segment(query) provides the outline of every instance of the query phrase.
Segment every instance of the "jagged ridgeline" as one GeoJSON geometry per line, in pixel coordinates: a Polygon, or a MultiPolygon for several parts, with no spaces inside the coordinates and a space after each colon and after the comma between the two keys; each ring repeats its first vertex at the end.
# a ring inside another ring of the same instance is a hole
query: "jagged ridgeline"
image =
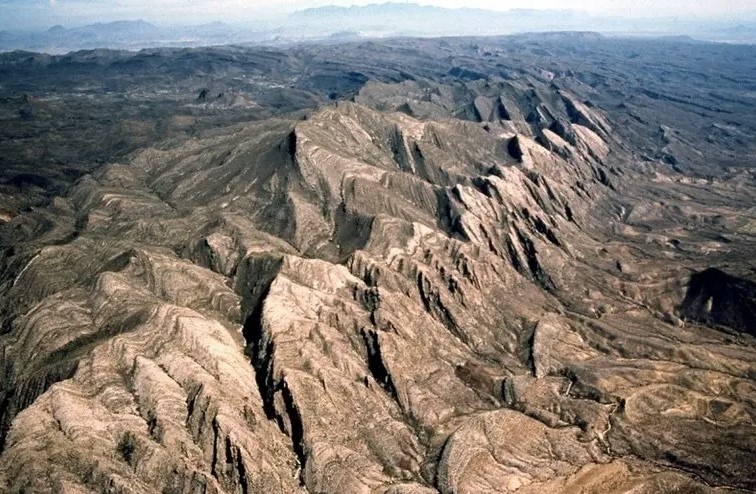
{"type": "MultiPolygon", "coordinates": [[[[395,57],[381,77],[358,77],[360,66],[344,55],[345,78],[325,74],[311,94],[316,107],[304,113],[283,112],[148,146],[79,178],[45,205],[16,213],[3,224],[0,377],[0,489],[4,492],[113,493],[598,493],[747,492],[756,488],[756,367],[753,273],[749,261],[754,239],[754,178],[747,166],[704,177],[676,172],[663,158],[685,134],[669,132],[655,159],[648,154],[660,137],[642,124],[626,125],[623,114],[585,73],[531,68],[505,74],[489,65],[489,59],[505,60],[506,39],[472,49],[470,40],[417,41],[432,68],[447,50],[468,61],[449,72],[392,78],[417,56],[403,53],[395,41],[360,45],[379,59],[395,57]]],[[[644,99],[634,116],[642,120],[653,114],[644,99]]]]}

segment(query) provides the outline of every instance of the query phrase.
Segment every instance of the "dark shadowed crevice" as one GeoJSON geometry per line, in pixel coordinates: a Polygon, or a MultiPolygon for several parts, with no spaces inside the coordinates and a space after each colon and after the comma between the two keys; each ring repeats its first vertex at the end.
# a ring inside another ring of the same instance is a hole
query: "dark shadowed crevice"
{"type": "Polygon", "coordinates": [[[212,420],[213,436],[212,458],[211,469],[211,473],[217,480],[222,480],[220,473],[218,469],[218,453],[218,442],[219,440],[220,428],[216,417],[212,420]]]}
{"type": "Polygon", "coordinates": [[[507,251],[511,264],[517,272],[521,274],[526,275],[523,264],[511,238],[507,236],[506,243],[507,251]]]}
{"type": "Polygon", "coordinates": [[[288,386],[284,383],[281,389],[281,396],[284,402],[285,412],[288,416],[290,428],[289,435],[292,442],[294,452],[299,462],[302,474],[304,474],[307,458],[307,454],[304,439],[304,429],[302,419],[299,411],[294,401],[294,398],[288,386]]]}
{"type": "Polygon", "coordinates": [[[457,338],[466,344],[469,343],[467,335],[462,330],[459,326],[454,316],[442,301],[437,288],[432,283],[424,273],[419,272],[417,276],[417,289],[426,311],[437,319],[457,338]]]}
{"type": "Polygon", "coordinates": [[[236,466],[236,470],[238,474],[239,481],[239,485],[241,489],[241,494],[249,494],[248,483],[248,476],[241,452],[240,448],[237,445],[235,453],[236,466]]]}
{"type": "Polygon", "coordinates": [[[429,460],[425,469],[421,473],[428,484],[434,486],[439,489],[441,488],[440,484],[441,480],[439,476],[440,468],[442,465],[444,455],[452,435],[450,433],[438,447],[430,451],[428,455],[429,460]]]}
{"type": "Polygon", "coordinates": [[[510,114],[503,103],[500,98],[497,101],[494,111],[495,115],[499,120],[506,121],[511,121],[512,119],[510,114]]]}
{"type": "Polygon", "coordinates": [[[507,147],[507,151],[512,158],[518,162],[522,162],[524,154],[523,150],[521,146],[519,137],[514,135],[508,142],[507,147]]]}
{"type": "MultiPolygon", "coordinates": [[[[256,383],[263,401],[262,405],[267,418],[275,421],[281,431],[290,437],[293,450],[298,459],[301,468],[301,477],[304,474],[307,457],[304,441],[304,430],[300,413],[294,402],[294,398],[284,379],[276,383],[274,376],[274,366],[273,357],[275,350],[273,342],[266,339],[263,317],[264,305],[272,284],[272,279],[259,294],[256,305],[246,320],[243,329],[243,335],[247,343],[246,351],[251,360],[255,373],[256,383]],[[276,406],[276,393],[279,393],[284,405],[284,410],[279,410],[276,406]]],[[[300,481],[304,486],[304,478],[300,477],[300,481]]]]}
{"type": "Polygon", "coordinates": [[[544,222],[540,217],[537,216],[532,218],[533,224],[537,231],[544,236],[554,245],[558,247],[562,247],[561,243],[556,236],[553,230],[547,226],[544,222]]]}
{"type": "Polygon", "coordinates": [[[437,190],[437,205],[439,226],[449,235],[457,239],[465,241],[470,241],[470,237],[461,222],[461,215],[457,212],[455,203],[448,190],[442,189],[437,190]]]}
{"type": "Polygon", "coordinates": [[[384,363],[381,351],[380,344],[377,333],[373,331],[363,330],[362,335],[367,352],[367,362],[368,368],[376,382],[398,403],[398,395],[391,376],[384,363]]]}
{"type": "Polygon", "coordinates": [[[518,350],[517,354],[518,358],[523,365],[531,371],[532,375],[536,375],[535,362],[535,353],[534,349],[535,335],[535,331],[538,323],[534,321],[526,321],[524,320],[521,322],[523,330],[518,333],[518,350]]]}
{"type": "Polygon", "coordinates": [[[255,371],[255,379],[263,400],[263,408],[268,419],[274,419],[276,415],[273,399],[275,391],[275,385],[272,373],[272,363],[273,346],[272,342],[264,343],[264,331],[262,319],[263,315],[264,302],[270,290],[270,282],[259,295],[257,304],[245,321],[242,332],[247,344],[247,352],[255,371]]]}
{"type": "Polygon", "coordinates": [[[731,275],[717,268],[710,268],[691,276],[686,295],[680,306],[680,310],[683,317],[708,324],[724,326],[738,331],[756,336],[756,283],[749,280],[731,275]]]}
{"type": "Polygon", "coordinates": [[[392,155],[394,161],[397,165],[399,169],[405,172],[410,172],[413,168],[413,164],[412,159],[407,150],[402,132],[398,126],[394,126],[389,133],[389,145],[392,155]]]}
{"type": "Polygon", "coordinates": [[[538,254],[534,243],[532,239],[525,235],[518,229],[516,230],[520,243],[523,247],[526,257],[528,267],[533,278],[540,287],[548,291],[552,291],[556,288],[551,278],[542,267],[538,259],[538,254]]]}

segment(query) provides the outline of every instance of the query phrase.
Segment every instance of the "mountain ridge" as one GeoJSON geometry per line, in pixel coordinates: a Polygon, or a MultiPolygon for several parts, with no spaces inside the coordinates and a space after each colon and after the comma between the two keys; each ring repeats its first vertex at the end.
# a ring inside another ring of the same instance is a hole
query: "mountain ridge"
{"type": "Polygon", "coordinates": [[[530,9],[518,8],[502,10],[495,10],[479,8],[463,7],[450,8],[409,2],[386,2],[361,5],[342,6],[332,5],[302,9],[291,14],[295,16],[300,15],[345,14],[358,15],[363,13],[374,14],[382,14],[416,12],[443,13],[449,14],[454,13],[466,13],[504,15],[533,15],[540,14],[553,15],[569,13],[588,15],[578,10],[540,9],[530,9]]]}
{"type": "Polygon", "coordinates": [[[754,297],[755,188],[752,98],[742,88],[756,85],[756,66],[741,63],[754,48],[572,36],[530,36],[493,38],[405,39],[271,48],[224,47],[50,56],[7,55],[0,62],[11,99],[1,100],[8,123],[0,159],[10,160],[16,140],[60,155],[23,155],[0,170],[0,288],[0,490],[15,492],[231,493],[542,494],[633,492],[743,494],[756,487],[754,297]],[[107,158],[89,168],[62,170],[67,143],[79,134],[98,137],[111,132],[121,139],[95,146],[107,158]],[[48,129],[56,115],[76,114],[81,100],[89,117],[105,114],[108,119],[80,121],[69,139],[59,139],[69,127],[48,129]],[[677,70],[670,70],[669,53],[676,52],[677,70]]]}
{"type": "Polygon", "coordinates": [[[158,46],[194,46],[242,43],[284,45],[310,40],[332,41],[357,36],[377,38],[401,36],[423,36],[427,37],[485,35],[505,35],[528,32],[573,31],[597,31],[608,35],[637,36],[641,37],[687,35],[697,39],[735,43],[755,43],[756,24],[743,19],[727,21],[676,18],[628,18],[592,14],[576,10],[534,9],[489,10],[462,7],[454,9],[410,3],[394,3],[390,2],[348,7],[330,6],[309,8],[267,19],[227,22],[220,21],[190,25],[152,24],[143,20],[117,20],[66,28],[59,24],[43,31],[27,31],[5,30],[0,33],[0,51],[19,49],[60,53],[82,49],[103,48],[140,49],[158,46]],[[423,18],[425,22],[417,23],[415,17],[423,18]]]}

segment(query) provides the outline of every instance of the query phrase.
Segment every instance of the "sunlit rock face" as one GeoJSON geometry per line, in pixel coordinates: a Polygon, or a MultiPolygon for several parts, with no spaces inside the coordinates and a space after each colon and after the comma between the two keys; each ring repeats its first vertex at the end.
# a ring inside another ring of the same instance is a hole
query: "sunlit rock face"
{"type": "Polygon", "coordinates": [[[324,105],[304,118],[273,118],[222,130],[197,139],[144,149],[122,164],[109,164],[82,178],[47,207],[13,217],[8,224],[26,233],[3,259],[0,352],[3,445],[0,460],[0,490],[9,492],[230,493],[568,493],[745,492],[756,487],[754,418],[756,414],[753,288],[738,260],[747,246],[727,250],[712,237],[722,223],[739,239],[753,235],[754,218],[740,208],[752,190],[732,181],[682,181],[640,165],[632,143],[617,137],[609,114],[572,92],[527,74],[509,81],[475,81],[462,94],[441,82],[367,84],[351,101],[324,105]],[[734,274],[709,269],[726,256],[732,259],[734,274]],[[716,203],[716,222],[703,192],[729,197],[716,203]]]}

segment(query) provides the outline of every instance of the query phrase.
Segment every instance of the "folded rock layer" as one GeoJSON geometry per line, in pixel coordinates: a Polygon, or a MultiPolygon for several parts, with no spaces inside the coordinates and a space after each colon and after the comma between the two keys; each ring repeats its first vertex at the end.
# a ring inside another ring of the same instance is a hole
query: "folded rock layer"
{"type": "MultiPolygon", "coordinates": [[[[727,191],[727,184],[675,184],[665,189],[663,178],[633,166],[633,150],[613,136],[609,118],[570,93],[543,85],[528,92],[520,81],[474,99],[469,119],[442,114],[443,92],[420,101],[402,85],[365,89],[355,100],[322,107],[303,120],[269,119],[172,146],[142,150],[127,163],[109,165],[86,177],[48,207],[12,219],[25,234],[2,273],[2,445],[0,485],[3,492],[234,493],[413,493],[734,492],[756,489],[756,396],[751,285],[728,274],[687,275],[710,267],[700,252],[710,244],[694,238],[675,252],[663,236],[688,221],[652,213],[668,208],[684,219],[707,214],[707,205],[688,199],[707,186],[727,191]],[[726,294],[706,285],[714,275],[730,277],[726,294]],[[728,303],[742,308],[729,320],[728,303]],[[658,209],[652,200],[669,195],[658,209]]],[[[717,205],[719,215],[745,236],[749,227],[732,191],[733,202],[717,205]]]]}

